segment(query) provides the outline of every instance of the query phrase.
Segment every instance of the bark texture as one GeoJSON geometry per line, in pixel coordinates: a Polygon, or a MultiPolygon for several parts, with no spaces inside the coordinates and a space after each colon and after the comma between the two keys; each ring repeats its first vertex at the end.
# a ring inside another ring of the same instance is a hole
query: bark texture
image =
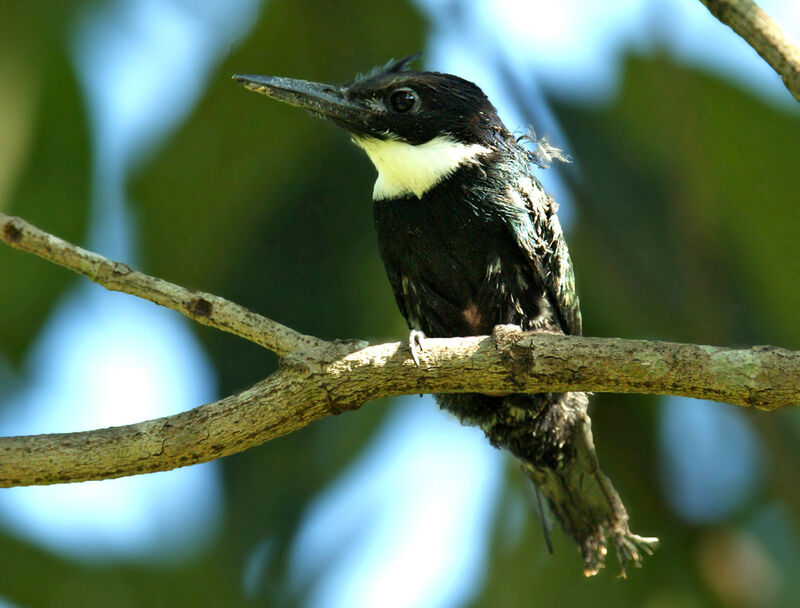
{"type": "Polygon", "coordinates": [[[786,87],[795,98],[800,102],[800,48],[753,0],[700,0],[718,20],[727,25],[755,49],[758,53],[781,77],[786,87]]]}
{"type": "Polygon", "coordinates": [[[413,362],[407,344],[397,342],[371,345],[359,340],[331,342],[304,335],[217,296],[189,290],[142,273],[54,237],[20,219],[0,214],[0,240],[15,248],[32,253],[73,270],[110,289],[121,291],[167,306],[199,322],[238,335],[283,355],[280,369],[248,390],[176,415],[124,426],[74,433],[0,438],[0,487],[49,484],[104,479],[177,468],[236,453],[301,428],[325,416],[359,408],[371,399],[421,393],[534,393],[578,391],[659,394],[694,397],[769,410],[800,402],[800,353],[768,345],[742,349],[662,342],[528,333],[500,325],[491,336],[426,340],[419,367],[413,362]]]}

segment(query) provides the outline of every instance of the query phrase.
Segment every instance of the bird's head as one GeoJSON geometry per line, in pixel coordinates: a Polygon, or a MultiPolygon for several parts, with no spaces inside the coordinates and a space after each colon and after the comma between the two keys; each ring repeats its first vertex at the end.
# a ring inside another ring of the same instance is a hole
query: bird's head
{"type": "Polygon", "coordinates": [[[280,77],[252,75],[237,75],[233,78],[244,83],[248,89],[305,109],[330,120],[347,131],[355,143],[365,150],[379,172],[373,195],[376,200],[413,196],[419,197],[466,164],[479,164],[496,149],[498,141],[506,139],[508,135],[491,103],[476,84],[453,75],[430,72],[405,71],[405,66],[419,54],[392,62],[342,87],[280,77]]]}

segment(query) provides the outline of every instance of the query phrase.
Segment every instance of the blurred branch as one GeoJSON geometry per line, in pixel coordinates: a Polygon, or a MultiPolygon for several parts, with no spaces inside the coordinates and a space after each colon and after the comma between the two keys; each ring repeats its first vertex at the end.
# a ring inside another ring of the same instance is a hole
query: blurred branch
{"type": "Polygon", "coordinates": [[[218,296],[202,292],[193,291],[161,279],[155,278],[132,269],[127,265],[109,260],[101,255],[88,251],[41,230],[21,219],[0,213],[0,238],[11,247],[31,253],[74,271],[113,291],[119,291],[142,298],[174,310],[201,324],[213,327],[244,338],[280,355],[285,355],[299,350],[319,348],[327,343],[314,337],[305,335],[218,296]]]}
{"type": "Polygon", "coordinates": [[[191,291],[136,271],[47,234],[21,220],[0,214],[0,236],[9,245],[38,255],[69,268],[105,286],[168,306],[202,323],[228,331],[283,354],[279,370],[242,393],[176,415],[125,426],[76,433],[0,438],[0,487],[75,482],[167,470],[230,455],[297,430],[325,416],[361,407],[367,401],[386,396],[446,392],[529,393],[577,391],[659,394],[695,397],[770,410],[800,401],[800,353],[770,346],[737,349],[659,342],[526,333],[509,326],[498,326],[492,336],[424,340],[420,366],[414,365],[406,344],[390,343],[367,346],[362,342],[328,342],[300,334],[219,297],[191,291]]]}
{"type": "Polygon", "coordinates": [[[730,27],[754,48],[782,78],[786,87],[795,98],[800,102],[800,48],[788,38],[781,28],[752,0],[700,0],[718,20],[730,27]]]}

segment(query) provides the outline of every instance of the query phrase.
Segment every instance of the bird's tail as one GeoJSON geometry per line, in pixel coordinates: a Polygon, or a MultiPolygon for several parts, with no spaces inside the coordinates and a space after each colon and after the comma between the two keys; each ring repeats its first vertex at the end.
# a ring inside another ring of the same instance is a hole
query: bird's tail
{"type": "MultiPolygon", "coordinates": [[[[642,537],[632,533],[628,524],[628,514],[617,492],[608,478],[600,469],[593,441],[590,419],[586,413],[587,396],[581,393],[568,393],[560,395],[548,395],[549,404],[538,414],[534,437],[537,448],[533,458],[527,457],[521,462],[523,470],[545,498],[551,512],[566,533],[576,541],[583,555],[585,576],[595,575],[603,567],[609,542],[615,547],[623,578],[628,565],[640,566],[643,555],[652,553],[659,539],[642,537]]],[[[537,396],[508,396],[512,401],[537,396]]]]}
{"type": "Polygon", "coordinates": [[[436,395],[439,404],[459,417],[463,423],[481,427],[493,446],[509,450],[522,464],[523,470],[532,481],[565,532],[575,540],[583,554],[585,575],[594,575],[603,567],[609,544],[614,545],[624,577],[628,565],[640,566],[643,555],[652,553],[658,541],[633,534],[628,525],[628,514],[618,494],[609,480],[600,469],[593,441],[590,420],[587,413],[588,398],[585,393],[572,392],[561,394],[514,394],[503,396],[493,396],[471,393],[436,395]]]}

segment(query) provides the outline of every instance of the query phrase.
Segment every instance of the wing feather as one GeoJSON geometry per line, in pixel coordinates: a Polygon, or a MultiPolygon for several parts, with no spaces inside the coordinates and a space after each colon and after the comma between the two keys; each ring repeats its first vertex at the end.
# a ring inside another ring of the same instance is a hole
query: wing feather
{"type": "Polygon", "coordinates": [[[520,179],[515,189],[526,212],[523,220],[513,227],[512,232],[519,247],[530,261],[538,281],[544,288],[546,296],[564,333],[571,335],[579,335],[583,332],[579,301],[576,291],[574,273],[567,245],[557,215],[558,204],[545,193],[540,183],[531,174],[520,179]]]}

